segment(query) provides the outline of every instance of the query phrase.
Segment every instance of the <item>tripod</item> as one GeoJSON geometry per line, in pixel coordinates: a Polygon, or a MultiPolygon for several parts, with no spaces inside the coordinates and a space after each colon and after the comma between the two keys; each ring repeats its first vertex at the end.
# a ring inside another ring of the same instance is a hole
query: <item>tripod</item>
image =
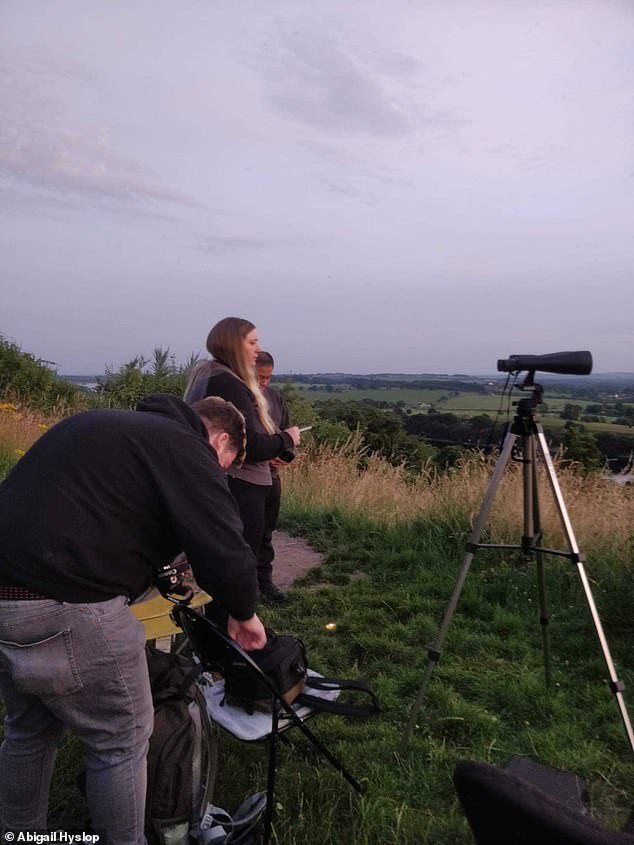
{"type": "Polygon", "coordinates": [[[618,678],[584,567],[585,556],[580,552],[566,508],[542,427],[535,414],[537,407],[542,402],[543,388],[534,382],[534,371],[530,371],[519,390],[532,390],[531,396],[520,399],[517,403],[517,412],[506,436],[472,531],[465,546],[466,552],[454,589],[434,643],[428,648],[428,663],[405,729],[401,746],[404,750],[410,738],[434,668],[438,661],[471,564],[478,549],[514,549],[535,557],[546,683],[550,686],[551,674],[547,611],[543,559],[544,554],[566,557],[576,565],[610,678],[610,687],[615,696],[631,749],[634,753],[634,733],[623,698],[624,685],[618,678]],[[502,477],[519,440],[521,444],[523,488],[523,534],[520,545],[492,544],[479,543],[480,537],[491,508],[502,477]],[[552,493],[558,510],[569,551],[556,550],[543,547],[537,483],[537,455],[542,458],[552,493]]]}

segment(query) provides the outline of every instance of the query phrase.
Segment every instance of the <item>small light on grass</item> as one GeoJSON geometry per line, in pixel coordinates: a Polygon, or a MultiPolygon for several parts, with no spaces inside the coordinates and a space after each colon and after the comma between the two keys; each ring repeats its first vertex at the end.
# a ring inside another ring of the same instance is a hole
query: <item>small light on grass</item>
{"type": "Polygon", "coordinates": [[[329,631],[334,631],[336,630],[337,626],[336,622],[330,622],[325,625],[325,629],[329,631]]]}

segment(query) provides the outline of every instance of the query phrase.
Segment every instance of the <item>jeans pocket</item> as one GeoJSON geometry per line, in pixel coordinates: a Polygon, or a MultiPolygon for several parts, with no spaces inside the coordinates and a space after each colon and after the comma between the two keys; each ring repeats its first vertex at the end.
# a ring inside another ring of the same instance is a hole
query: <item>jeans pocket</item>
{"type": "Polygon", "coordinates": [[[127,613],[129,605],[128,600],[125,596],[120,595],[108,600],[102,602],[88,603],[81,606],[83,612],[99,622],[105,622],[127,613]]]}
{"type": "Polygon", "coordinates": [[[10,675],[16,688],[22,692],[38,696],[47,695],[63,696],[76,692],[83,686],[75,661],[70,630],[63,630],[48,638],[30,643],[18,643],[0,640],[0,667],[10,675]]]}

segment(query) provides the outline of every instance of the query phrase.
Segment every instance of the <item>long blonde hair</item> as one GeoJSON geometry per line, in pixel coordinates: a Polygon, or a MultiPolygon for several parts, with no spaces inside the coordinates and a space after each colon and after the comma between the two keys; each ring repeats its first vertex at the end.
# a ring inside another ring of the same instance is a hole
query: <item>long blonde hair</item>
{"type": "Polygon", "coordinates": [[[207,340],[207,348],[213,359],[229,368],[239,379],[245,383],[254,396],[260,421],[268,433],[272,434],[278,431],[270,415],[268,405],[259,385],[255,370],[247,361],[244,346],[244,339],[256,327],[249,321],[241,318],[227,317],[217,323],[210,331],[207,340]]]}

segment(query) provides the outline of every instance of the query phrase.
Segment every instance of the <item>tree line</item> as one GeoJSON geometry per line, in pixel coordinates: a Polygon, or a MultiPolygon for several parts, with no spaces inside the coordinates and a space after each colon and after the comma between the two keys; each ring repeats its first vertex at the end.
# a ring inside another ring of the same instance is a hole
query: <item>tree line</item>
{"type": "MultiPolygon", "coordinates": [[[[423,378],[413,377],[407,379],[403,378],[372,375],[367,376],[344,374],[292,374],[292,382],[310,385],[315,388],[323,387],[327,388],[344,387],[356,389],[387,389],[391,388],[436,390],[441,389],[449,391],[468,392],[485,394],[490,390],[485,382],[473,380],[466,376],[464,381],[455,378],[445,377],[423,378]]],[[[287,377],[281,376],[273,380],[282,383],[286,381],[287,377]]]]}
{"type": "MultiPolygon", "coordinates": [[[[340,444],[353,437],[360,438],[366,454],[377,453],[396,465],[402,465],[414,473],[430,462],[441,470],[453,466],[470,450],[494,451],[504,436],[504,427],[499,425],[487,414],[463,417],[430,409],[429,413],[408,413],[401,402],[334,400],[311,401],[291,382],[276,384],[288,401],[294,424],[314,426],[308,439],[320,444],[340,444]]],[[[0,336],[0,399],[17,399],[25,404],[61,414],[91,407],[133,408],[141,398],[153,393],[169,393],[182,397],[190,369],[198,361],[195,355],[184,365],[177,365],[168,348],[156,347],[151,357],[138,356],[116,369],[107,369],[103,377],[98,378],[96,391],[89,392],[58,377],[50,363],[21,350],[17,345],[0,336]]],[[[599,470],[609,461],[614,470],[625,464],[634,447],[634,438],[618,433],[588,431],[575,412],[566,405],[567,421],[563,431],[545,428],[552,450],[563,446],[568,460],[575,461],[587,471],[599,470]]],[[[632,408],[621,402],[624,418],[631,419],[632,408]]],[[[404,386],[428,386],[433,382],[407,381],[404,386]]],[[[385,379],[386,386],[398,386],[401,382],[385,379]]],[[[369,380],[375,388],[378,381],[369,380]]]]}

